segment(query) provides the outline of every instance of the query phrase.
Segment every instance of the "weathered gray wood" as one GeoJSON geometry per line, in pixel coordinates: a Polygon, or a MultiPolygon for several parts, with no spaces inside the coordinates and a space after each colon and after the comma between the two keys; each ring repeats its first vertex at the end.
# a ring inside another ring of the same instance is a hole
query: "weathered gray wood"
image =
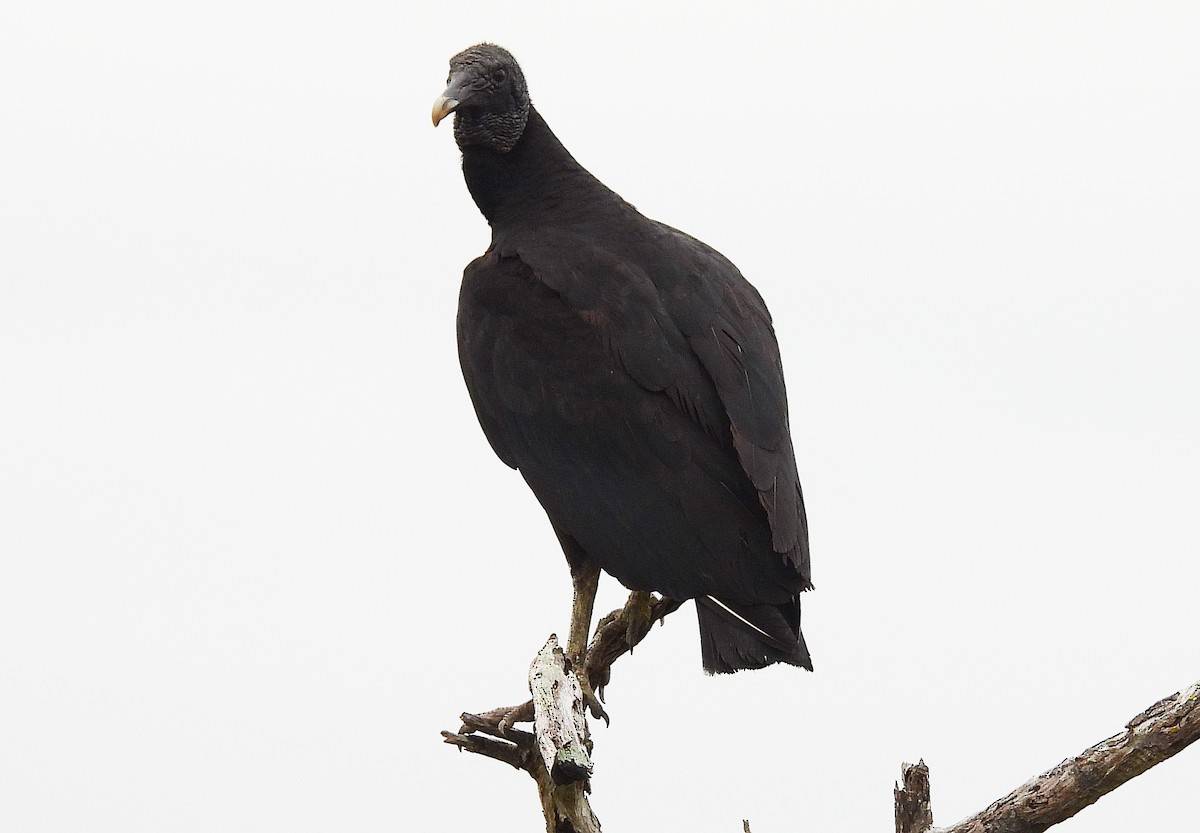
{"type": "Polygon", "coordinates": [[[555,785],[546,772],[539,758],[532,773],[538,785],[539,796],[546,824],[547,833],[601,833],[600,823],[591,809],[588,801],[586,782],[577,782],[561,786],[555,785]]]}
{"type": "Polygon", "coordinates": [[[916,766],[905,762],[902,766],[902,786],[896,785],[894,789],[895,811],[895,833],[924,833],[932,827],[929,769],[922,759],[916,766]]]}
{"type": "Polygon", "coordinates": [[[530,771],[537,783],[548,833],[600,833],[600,826],[587,798],[588,780],[592,772],[588,731],[584,710],[583,690],[555,636],[551,635],[530,666],[529,685],[532,696],[534,731],[537,749],[530,771]]]}
{"type": "Polygon", "coordinates": [[[565,655],[558,642],[557,636],[552,634],[531,664],[528,679],[533,700],[534,732],[542,760],[553,781],[561,785],[587,780],[592,772],[587,724],[584,714],[583,691],[574,673],[569,669],[565,655]]]}
{"type": "Polygon", "coordinates": [[[1200,681],[1183,691],[1162,699],[1127,723],[1126,730],[1101,742],[1027,782],[980,812],[954,825],[937,829],[934,833],[1038,833],[1073,816],[1116,788],[1177,753],[1200,738],[1200,681]]]}

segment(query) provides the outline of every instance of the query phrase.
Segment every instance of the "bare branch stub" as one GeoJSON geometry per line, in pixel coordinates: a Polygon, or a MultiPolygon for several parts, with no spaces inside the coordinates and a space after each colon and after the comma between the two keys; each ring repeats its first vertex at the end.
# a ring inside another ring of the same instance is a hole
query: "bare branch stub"
{"type": "Polygon", "coordinates": [[[938,829],[933,833],[1039,833],[1073,816],[1111,791],[1177,753],[1200,738],[1200,681],[1188,688],[1159,701],[1130,721],[1123,732],[1106,739],[1020,786],[982,811],[954,825],[938,829]]]}
{"type": "Polygon", "coordinates": [[[529,686],[533,695],[535,735],[542,761],[555,784],[560,786],[578,781],[585,781],[591,776],[590,743],[583,707],[583,691],[576,677],[572,672],[555,635],[552,634],[531,665],[529,672],[529,686]]]}
{"type": "Polygon", "coordinates": [[[527,769],[530,750],[529,746],[506,742],[475,734],[462,734],[443,731],[442,735],[446,743],[456,746],[460,749],[479,754],[507,763],[517,769],[527,769]]]}
{"type": "Polygon", "coordinates": [[[929,771],[927,766],[922,759],[917,765],[906,763],[902,765],[902,786],[898,785],[894,788],[895,812],[895,833],[924,833],[932,827],[932,818],[929,771]]]}

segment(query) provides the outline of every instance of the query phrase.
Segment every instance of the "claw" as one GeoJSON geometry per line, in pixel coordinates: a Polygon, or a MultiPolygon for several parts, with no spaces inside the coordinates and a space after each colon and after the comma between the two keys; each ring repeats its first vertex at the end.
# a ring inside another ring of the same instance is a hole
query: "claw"
{"type": "Polygon", "coordinates": [[[585,674],[577,674],[582,691],[583,701],[593,719],[602,719],[607,727],[611,726],[611,721],[600,700],[597,695],[593,690],[585,674]]]}

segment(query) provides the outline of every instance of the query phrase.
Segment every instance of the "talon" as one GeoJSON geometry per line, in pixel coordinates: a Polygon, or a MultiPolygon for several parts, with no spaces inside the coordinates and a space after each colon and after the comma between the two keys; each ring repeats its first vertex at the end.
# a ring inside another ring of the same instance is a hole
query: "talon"
{"type": "Polygon", "coordinates": [[[610,719],[602,704],[601,700],[593,689],[586,671],[586,654],[575,663],[570,663],[570,669],[581,687],[583,703],[594,719],[603,719],[607,728],[611,724],[610,719]]]}
{"type": "Polygon", "coordinates": [[[589,711],[594,719],[603,719],[607,728],[611,725],[610,718],[597,697],[590,689],[584,692],[584,701],[589,711]]]}

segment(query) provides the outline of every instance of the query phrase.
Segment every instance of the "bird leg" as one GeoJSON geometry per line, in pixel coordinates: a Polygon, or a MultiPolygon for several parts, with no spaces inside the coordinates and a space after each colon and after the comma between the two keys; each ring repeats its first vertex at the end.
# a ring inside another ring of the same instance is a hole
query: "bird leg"
{"type": "Polygon", "coordinates": [[[590,628],[595,598],[599,583],[600,567],[577,548],[563,543],[570,569],[574,593],[566,653],[566,657],[581,686],[584,702],[594,718],[604,720],[607,726],[609,719],[592,687],[585,669],[590,628]]]}
{"type": "Polygon", "coordinates": [[[579,560],[568,558],[574,592],[566,655],[575,667],[582,668],[586,655],[595,598],[598,588],[600,569],[593,561],[585,557],[579,560]]]}
{"type": "Polygon", "coordinates": [[[555,527],[555,531],[562,547],[569,567],[573,588],[573,602],[565,656],[577,668],[582,669],[586,656],[592,613],[600,575],[599,565],[587,555],[582,546],[570,535],[555,527]]]}

